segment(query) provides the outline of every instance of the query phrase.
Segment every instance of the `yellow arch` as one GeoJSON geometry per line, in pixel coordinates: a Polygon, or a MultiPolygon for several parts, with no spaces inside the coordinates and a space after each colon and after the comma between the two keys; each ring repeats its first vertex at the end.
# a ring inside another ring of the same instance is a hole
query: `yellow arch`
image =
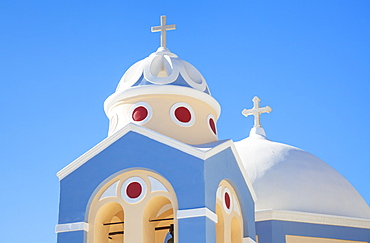
{"type": "Polygon", "coordinates": [[[229,182],[222,180],[219,185],[216,195],[216,213],[218,217],[218,222],[216,225],[216,243],[242,243],[243,239],[243,221],[241,209],[239,200],[235,191],[229,182]]]}
{"type": "Polygon", "coordinates": [[[166,224],[174,224],[175,243],[177,238],[177,220],[175,216],[178,206],[176,195],[170,183],[160,175],[151,171],[139,170],[133,170],[121,174],[111,179],[103,185],[95,195],[91,202],[88,214],[88,221],[90,228],[87,237],[87,243],[143,242],[150,243],[162,243],[168,231],[155,229],[161,227],[167,227],[166,224]],[[131,199],[128,193],[129,185],[133,183],[140,184],[140,189],[136,192],[139,196],[135,195],[135,199],[131,199]],[[166,220],[169,218],[174,218],[171,220],[166,220]],[[167,219],[157,221],[159,219],[167,219]]]}

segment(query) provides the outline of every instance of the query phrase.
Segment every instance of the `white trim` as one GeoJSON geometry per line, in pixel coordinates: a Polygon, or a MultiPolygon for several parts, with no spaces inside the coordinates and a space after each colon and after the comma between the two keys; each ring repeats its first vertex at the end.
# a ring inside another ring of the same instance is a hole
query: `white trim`
{"type": "Polygon", "coordinates": [[[122,137],[129,132],[132,131],[164,144],[172,147],[195,157],[205,160],[230,147],[236,159],[240,170],[242,174],[255,203],[257,199],[256,194],[248,177],[246,171],[232,140],[228,140],[212,148],[207,149],[201,148],[183,143],[179,141],[156,132],[144,127],[131,123],[122,128],[105,139],[88,151],[72,162],[57,173],[59,180],[61,180],[67,176],[86,162],[95,156],[108,147],[113,143],[122,137]]]}
{"type": "Polygon", "coordinates": [[[100,201],[107,198],[117,197],[117,191],[118,185],[120,181],[121,180],[119,180],[115,182],[108,187],[101,195],[99,199],[99,201],[100,201]]]}
{"type": "Polygon", "coordinates": [[[140,202],[146,195],[147,191],[147,187],[146,183],[141,177],[135,176],[136,177],[131,177],[126,180],[121,187],[121,195],[124,200],[129,203],[132,204],[140,202]],[[133,182],[135,182],[139,183],[142,188],[141,194],[136,198],[131,198],[126,194],[128,185],[133,182]]]}
{"type": "Polygon", "coordinates": [[[244,239],[243,237],[243,243],[256,243],[253,239],[249,237],[245,237],[244,239]]]}
{"type": "Polygon", "coordinates": [[[211,133],[217,138],[218,138],[218,135],[217,122],[213,114],[209,114],[207,117],[207,121],[208,127],[211,133]],[[213,131],[211,127],[210,122],[211,118],[213,120],[215,127],[215,132],[213,131]]]}
{"type": "Polygon", "coordinates": [[[159,53],[155,52],[157,53],[152,53],[149,57],[145,58],[142,66],[145,79],[154,84],[164,85],[173,83],[178,78],[180,71],[179,65],[180,66],[181,65],[177,57],[173,57],[166,55],[167,53],[161,54],[163,53],[159,53]],[[160,70],[162,65],[160,64],[162,64],[166,63],[169,65],[163,65],[165,67],[167,66],[169,70],[170,69],[172,68],[171,72],[168,76],[164,77],[159,77],[155,75],[151,72],[155,69],[160,70]]]}
{"type": "Polygon", "coordinates": [[[125,89],[129,88],[130,87],[136,83],[143,74],[143,66],[145,58],[142,60],[141,60],[132,65],[124,74],[120,80],[116,90],[125,89]]]}
{"type": "Polygon", "coordinates": [[[235,146],[233,141],[231,139],[230,141],[230,148],[232,149],[233,153],[235,156],[240,169],[247,184],[247,186],[250,192],[254,202],[258,201],[257,200],[257,196],[250,180],[247,174],[246,170],[240,157],[235,146]]]}
{"type": "Polygon", "coordinates": [[[203,101],[211,106],[216,112],[216,119],[218,119],[221,112],[221,108],[218,102],[210,95],[198,90],[191,88],[182,86],[170,85],[148,85],[144,86],[131,87],[130,89],[121,91],[117,91],[107,98],[104,103],[104,109],[106,114],[108,115],[110,108],[116,103],[123,100],[133,97],[147,95],[178,95],[191,97],[199,100],[203,101]]]}
{"type": "Polygon", "coordinates": [[[165,192],[169,192],[165,186],[158,180],[150,176],[148,176],[149,182],[150,180],[150,185],[151,193],[159,191],[165,192]]]}
{"type": "Polygon", "coordinates": [[[222,186],[219,186],[216,192],[216,198],[217,198],[222,201],[222,186]]]}
{"type": "Polygon", "coordinates": [[[230,190],[226,187],[225,187],[222,194],[222,201],[223,207],[227,214],[229,214],[233,211],[234,201],[234,197],[230,190]],[[230,208],[227,208],[225,199],[225,197],[226,199],[225,194],[228,193],[230,201],[230,208]]]}
{"type": "Polygon", "coordinates": [[[118,122],[118,118],[117,114],[113,114],[109,120],[110,120],[109,125],[109,134],[110,134],[116,129],[118,122]]]}
{"type": "Polygon", "coordinates": [[[56,225],[55,230],[56,233],[70,232],[73,231],[83,231],[81,230],[88,232],[89,228],[89,224],[85,222],[76,222],[74,223],[60,224],[56,225]]]}
{"type": "Polygon", "coordinates": [[[350,227],[370,229],[370,219],[349,217],[332,215],[311,213],[303,212],[292,211],[274,210],[265,210],[263,211],[256,211],[255,218],[256,222],[263,221],[272,220],[276,220],[296,222],[307,223],[328,225],[350,227]]]}
{"type": "Polygon", "coordinates": [[[123,89],[130,89],[140,77],[142,73],[145,79],[152,83],[161,85],[170,84],[176,81],[179,75],[181,74],[187,84],[197,90],[204,91],[208,88],[207,84],[204,78],[200,72],[191,64],[183,60],[179,59],[177,55],[171,52],[166,48],[160,47],[157,51],[151,54],[147,57],[131,66],[126,72],[121,79],[118,86],[117,90],[119,91],[123,89]],[[159,77],[158,73],[163,67],[167,70],[168,76],[164,77],[159,77]],[[201,81],[197,82],[192,79],[194,75],[201,79],[201,81]]]}
{"type": "Polygon", "coordinates": [[[196,217],[206,217],[216,223],[218,222],[218,218],[216,214],[216,213],[205,207],[204,208],[200,208],[181,210],[177,210],[177,219],[191,218],[196,217]]]}
{"type": "Polygon", "coordinates": [[[180,126],[187,127],[191,127],[195,122],[195,115],[193,110],[191,106],[186,103],[182,102],[178,102],[178,103],[173,104],[170,109],[170,116],[174,123],[175,123],[180,126]],[[190,114],[190,118],[189,122],[182,122],[176,117],[175,113],[177,108],[181,108],[179,107],[183,107],[188,110],[190,114]]]}
{"type": "Polygon", "coordinates": [[[150,105],[148,103],[144,102],[140,102],[133,104],[130,108],[128,114],[129,118],[128,116],[129,121],[135,124],[141,125],[144,124],[150,120],[152,116],[152,109],[150,105]],[[148,114],[147,115],[143,120],[139,121],[135,121],[132,116],[133,116],[133,111],[138,107],[144,107],[146,109],[148,114]]]}
{"type": "Polygon", "coordinates": [[[113,143],[122,137],[129,132],[132,131],[172,147],[184,152],[188,154],[201,159],[205,159],[206,157],[205,155],[206,153],[192,146],[178,141],[141,126],[131,123],[122,128],[105,139],[98,144],[65,167],[57,173],[59,180],[61,180],[67,176],[86,162],[95,156],[108,147],[113,143]]]}
{"type": "Polygon", "coordinates": [[[204,91],[208,88],[209,89],[205,79],[201,73],[191,64],[190,63],[183,60],[179,59],[182,64],[180,67],[180,73],[184,79],[189,85],[198,90],[204,91]],[[199,83],[193,80],[191,76],[195,77],[193,76],[195,75],[199,75],[200,80],[201,78],[201,83],[199,83]],[[191,73],[194,75],[189,75],[191,73]]]}

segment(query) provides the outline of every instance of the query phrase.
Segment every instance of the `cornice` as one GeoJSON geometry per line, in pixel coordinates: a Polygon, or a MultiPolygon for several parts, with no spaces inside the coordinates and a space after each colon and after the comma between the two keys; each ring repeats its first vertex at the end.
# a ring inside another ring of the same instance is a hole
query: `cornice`
{"type": "Polygon", "coordinates": [[[265,221],[275,220],[295,222],[317,224],[328,225],[349,227],[362,228],[366,229],[370,229],[370,219],[349,217],[333,215],[322,214],[302,212],[294,211],[272,210],[266,210],[262,211],[256,211],[255,214],[256,222],[265,221]]]}

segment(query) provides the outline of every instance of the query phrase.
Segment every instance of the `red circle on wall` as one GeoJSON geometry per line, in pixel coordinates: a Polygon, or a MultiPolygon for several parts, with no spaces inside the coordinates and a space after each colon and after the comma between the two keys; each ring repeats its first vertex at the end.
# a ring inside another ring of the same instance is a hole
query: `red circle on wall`
{"type": "Polygon", "coordinates": [[[189,110],[185,107],[178,107],[177,109],[176,107],[175,113],[175,117],[181,122],[186,123],[190,121],[191,119],[191,114],[189,110]]]}
{"type": "Polygon", "coordinates": [[[216,127],[214,119],[210,118],[209,121],[209,125],[214,134],[217,134],[216,127]]]}
{"type": "Polygon", "coordinates": [[[226,192],[224,196],[225,204],[228,210],[229,208],[230,210],[231,202],[231,201],[229,193],[226,192]]]}
{"type": "Polygon", "coordinates": [[[135,121],[141,121],[145,119],[148,115],[148,111],[145,107],[141,106],[135,108],[132,114],[132,119],[135,121]]]}
{"type": "Polygon", "coordinates": [[[128,197],[132,199],[136,198],[140,196],[142,192],[142,187],[140,183],[136,182],[131,182],[127,187],[126,189],[126,193],[128,197]]]}

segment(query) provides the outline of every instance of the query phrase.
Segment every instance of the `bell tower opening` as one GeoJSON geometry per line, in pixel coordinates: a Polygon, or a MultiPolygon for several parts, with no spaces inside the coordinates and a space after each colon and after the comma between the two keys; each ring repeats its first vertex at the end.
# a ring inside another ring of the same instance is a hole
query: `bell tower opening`
{"type": "Polygon", "coordinates": [[[120,204],[115,202],[111,202],[102,206],[98,211],[95,220],[94,229],[94,242],[105,243],[123,243],[124,241],[123,237],[124,231],[124,213],[123,209],[120,204]]]}
{"type": "Polygon", "coordinates": [[[90,205],[89,216],[89,224],[91,227],[88,233],[87,243],[107,243],[140,242],[151,243],[176,242],[177,230],[177,220],[174,212],[177,212],[177,199],[174,191],[170,183],[158,174],[153,172],[142,170],[134,170],[124,173],[111,179],[102,186],[95,195],[90,205]]]}
{"type": "Polygon", "coordinates": [[[146,206],[144,213],[144,232],[147,232],[144,236],[144,242],[153,243],[167,243],[166,238],[169,233],[174,240],[174,231],[175,227],[174,220],[174,212],[173,207],[169,199],[163,196],[159,196],[151,199],[146,206]]]}

